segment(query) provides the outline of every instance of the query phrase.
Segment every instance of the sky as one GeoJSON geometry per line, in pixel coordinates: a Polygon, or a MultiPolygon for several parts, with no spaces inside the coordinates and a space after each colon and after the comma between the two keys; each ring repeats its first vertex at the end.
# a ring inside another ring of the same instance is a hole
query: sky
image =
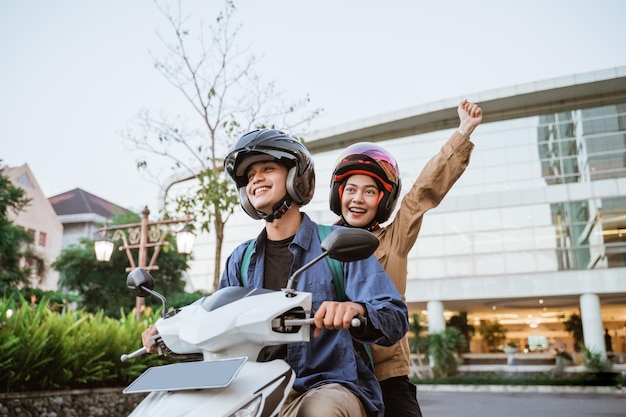
{"type": "MultiPolygon", "coordinates": [[[[313,131],[443,99],[465,97],[471,100],[474,93],[531,82],[626,65],[626,35],[622,27],[626,16],[626,2],[619,0],[528,0],[524,1],[484,0],[472,2],[453,0],[235,0],[238,20],[242,26],[238,41],[263,59],[254,68],[266,81],[273,81],[286,98],[310,97],[312,105],[324,109],[323,114],[312,122],[313,131]]],[[[155,211],[160,207],[159,187],[135,167],[140,156],[122,136],[142,109],[177,114],[193,114],[180,95],[154,68],[152,56],[165,53],[157,33],[167,33],[166,22],[151,0],[0,0],[0,157],[2,165],[17,166],[27,163],[47,198],[78,187],[123,207],[139,211],[146,205],[155,211]]],[[[183,12],[210,23],[223,4],[221,0],[183,0],[183,12]]]]}

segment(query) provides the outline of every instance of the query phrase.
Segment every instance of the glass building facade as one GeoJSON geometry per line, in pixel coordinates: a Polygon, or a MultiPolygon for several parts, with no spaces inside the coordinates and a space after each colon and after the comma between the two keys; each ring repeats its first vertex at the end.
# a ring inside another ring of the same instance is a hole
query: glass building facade
{"type": "MultiPolygon", "coordinates": [[[[469,167],[449,194],[455,201],[455,206],[442,204],[442,210],[429,214],[411,257],[412,270],[409,279],[429,279],[459,276],[477,276],[626,267],[626,196],[620,195],[618,179],[626,177],[626,103],[615,105],[525,118],[482,125],[475,134],[476,147],[469,167]]],[[[408,166],[411,171],[423,164],[411,162],[407,151],[398,152],[405,141],[416,144],[417,155],[421,138],[407,138],[387,145],[397,149],[395,155],[402,155],[401,166],[408,166]]],[[[418,172],[411,172],[407,177],[415,177],[418,172]]]]}

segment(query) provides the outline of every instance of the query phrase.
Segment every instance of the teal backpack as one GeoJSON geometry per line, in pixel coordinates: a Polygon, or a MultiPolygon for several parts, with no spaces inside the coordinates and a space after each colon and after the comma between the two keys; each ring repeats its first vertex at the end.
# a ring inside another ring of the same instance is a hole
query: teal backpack
{"type": "MultiPolygon", "coordinates": [[[[348,300],[348,299],[345,293],[345,285],[342,265],[340,261],[326,256],[333,277],[333,281],[339,302],[348,300]]],[[[242,286],[245,286],[246,282],[247,273],[255,243],[255,239],[251,240],[244,253],[240,270],[241,274],[241,282],[242,286]]],[[[324,240],[332,230],[331,226],[317,224],[320,241],[324,240]]],[[[373,370],[374,364],[370,346],[366,344],[357,343],[365,349],[368,360],[366,360],[366,364],[373,370]]]]}

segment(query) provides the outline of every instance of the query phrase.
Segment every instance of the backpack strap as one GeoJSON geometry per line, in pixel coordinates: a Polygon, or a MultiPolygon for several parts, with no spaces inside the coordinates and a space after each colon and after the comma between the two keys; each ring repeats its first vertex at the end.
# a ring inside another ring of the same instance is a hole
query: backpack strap
{"type": "MultiPolygon", "coordinates": [[[[345,285],[344,281],[343,268],[341,262],[335,259],[326,256],[333,277],[333,281],[338,299],[340,301],[346,301],[347,297],[345,293],[345,285]]],[[[326,225],[318,224],[318,230],[320,241],[324,240],[332,230],[331,226],[326,225]]]]}
{"type": "MultiPolygon", "coordinates": [[[[348,299],[345,293],[345,284],[342,263],[334,258],[326,257],[333,276],[333,281],[339,301],[347,301],[348,299]]],[[[370,345],[358,342],[353,340],[355,347],[361,356],[365,361],[367,366],[373,371],[374,369],[374,362],[370,345]],[[363,353],[363,351],[369,361],[365,360],[363,353]]],[[[318,230],[320,241],[324,240],[332,230],[332,227],[327,225],[318,224],[318,230]]]]}
{"type": "Polygon", "coordinates": [[[247,272],[249,267],[250,261],[255,244],[256,239],[252,239],[249,244],[245,251],[243,256],[242,261],[240,272],[240,282],[242,286],[246,287],[246,282],[247,272]]]}

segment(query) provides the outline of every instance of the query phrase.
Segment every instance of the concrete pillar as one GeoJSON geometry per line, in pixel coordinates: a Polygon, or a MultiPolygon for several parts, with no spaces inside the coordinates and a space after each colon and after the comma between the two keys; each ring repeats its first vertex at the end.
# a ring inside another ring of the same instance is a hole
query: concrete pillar
{"type": "Polygon", "coordinates": [[[599,353],[606,358],[603,328],[599,298],[597,294],[588,293],[580,295],[580,306],[584,340],[585,347],[591,351],[599,353]]]}
{"type": "Polygon", "coordinates": [[[445,323],[443,303],[440,301],[429,301],[427,304],[428,321],[428,325],[429,333],[439,333],[445,331],[445,323]]]}

